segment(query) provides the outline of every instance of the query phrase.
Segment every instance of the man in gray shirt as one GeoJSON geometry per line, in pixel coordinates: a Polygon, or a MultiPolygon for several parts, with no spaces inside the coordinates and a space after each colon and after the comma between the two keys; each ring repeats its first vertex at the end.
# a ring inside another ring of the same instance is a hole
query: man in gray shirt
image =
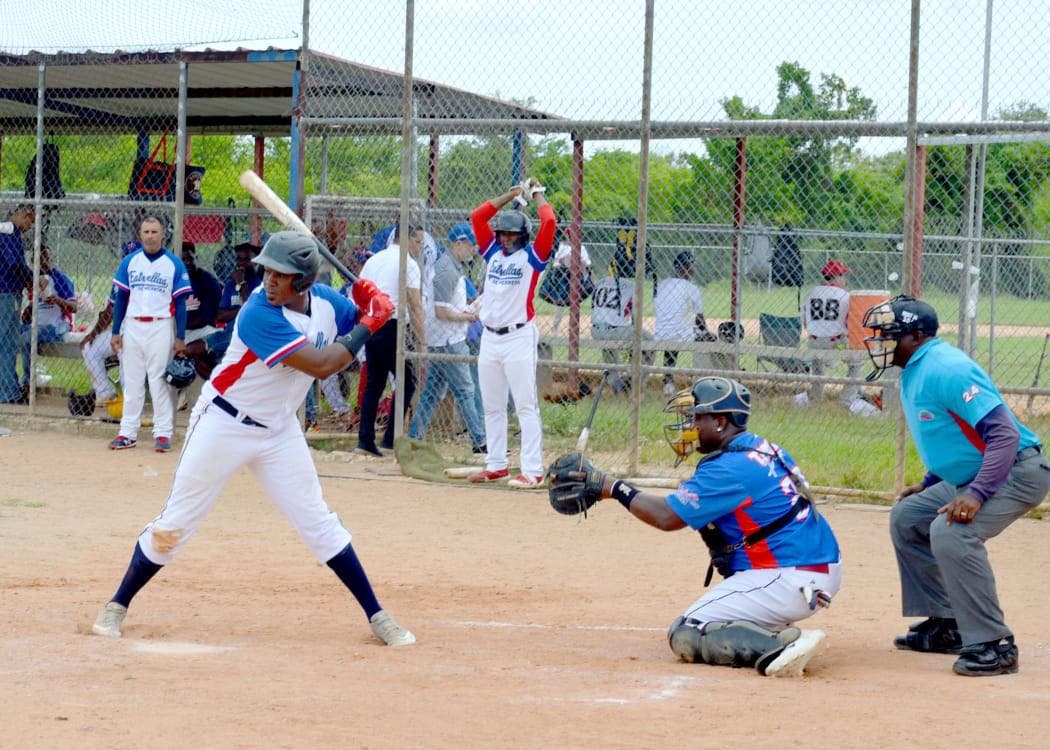
{"type": "MultiPolygon", "coordinates": [[[[475,238],[469,223],[455,225],[449,235],[450,247],[435,263],[433,296],[435,319],[428,347],[429,353],[450,354],[469,356],[470,352],[466,340],[467,330],[470,324],[477,320],[477,313],[467,305],[466,283],[461,264],[474,256],[477,251],[475,238]]],[[[446,384],[452,392],[459,412],[471,437],[473,452],[485,453],[484,424],[476,406],[473,378],[466,362],[430,361],[420,399],[408,432],[410,437],[420,440],[424,437],[438,403],[444,395],[446,384]]]]}

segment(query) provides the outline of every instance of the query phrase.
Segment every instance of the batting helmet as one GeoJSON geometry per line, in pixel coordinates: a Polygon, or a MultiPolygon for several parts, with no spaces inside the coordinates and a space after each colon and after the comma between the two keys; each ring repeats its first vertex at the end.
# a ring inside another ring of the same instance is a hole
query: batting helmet
{"type": "Polygon", "coordinates": [[[82,416],[89,417],[93,415],[96,400],[94,391],[90,391],[84,395],[79,395],[71,388],[67,394],[67,408],[72,416],[82,416]]]}
{"type": "Polygon", "coordinates": [[[898,340],[903,336],[911,333],[920,332],[928,336],[936,336],[939,326],[937,312],[927,303],[906,295],[901,295],[891,300],[878,304],[867,310],[862,321],[862,327],[871,329],[874,335],[865,339],[865,344],[875,369],[867,380],[877,380],[886,369],[892,366],[898,340]]]}
{"type": "Polygon", "coordinates": [[[181,389],[186,387],[191,384],[196,377],[196,368],[192,360],[184,356],[176,356],[169,363],[165,371],[165,381],[174,388],[181,389]]]}
{"type": "Polygon", "coordinates": [[[518,249],[525,247],[531,236],[531,221],[523,212],[516,210],[501,211],[497,216],[493,224],[493,232],[503,232],[516,233],[520,236],[515,246],[518,249]]]}
{"type": "Polygon", "coordinates": [[[321,257],[317,247],[317,242],[314,238],[291,231],[281,231],[270,236],[259,255],[253,260],[254,263],[281,273],[296,275],[291,285],[296,292],[304,292],[315,282],[321,262],[321,257]]]}

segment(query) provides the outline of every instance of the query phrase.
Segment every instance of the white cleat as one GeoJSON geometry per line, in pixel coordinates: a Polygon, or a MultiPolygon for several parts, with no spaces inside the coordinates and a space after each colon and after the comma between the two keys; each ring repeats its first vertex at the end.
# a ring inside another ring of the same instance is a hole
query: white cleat
{"type": "Polygon", "coordinates": [[[394,619],[385,610],[381,610],[372,616],[369,622],[373,633],[387,645],[392,646],[402,646],[411,645],[416,642],[415,636],[408,630],[398,625],[394,619]]]}
{"type": "Polygon", "coordinates": [[[800,636],[786,647],[765,669],[765,676],[784,677],[801,677],[809,661],[823,650],[825,644],[826,636],[822,630],[803,630],[800,636]]]}
{"type": "Polygon", "coordinates": [[[514,489],[534,489],[539,487],[543,484],[544,476],[542,475],[535,476],[531,475],[519,474],[517,477],[508,481],[508,485],[514,489]]]}
{"type": "Polygon", "coordinates": [[[95,634],[112,638],[121,638],[121,626],[127,612],[127,608],[116,602],[111,601],[102,609],[91,629],[95,634]]]}

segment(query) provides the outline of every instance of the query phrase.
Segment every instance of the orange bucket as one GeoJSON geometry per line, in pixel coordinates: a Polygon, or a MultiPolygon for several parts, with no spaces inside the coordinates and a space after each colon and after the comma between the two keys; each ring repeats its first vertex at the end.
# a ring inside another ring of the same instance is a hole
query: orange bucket
{"type": "Polygon", "coordinates": [[[850,305],[847,320],[848,344],[850,349],[865,350],[864,340],[870,333],[869,329],[864,329],[861,324],[868,309],[880,303],[888,301],[891,297],[887,290],[856,290],[850,292],[850,305]]]}

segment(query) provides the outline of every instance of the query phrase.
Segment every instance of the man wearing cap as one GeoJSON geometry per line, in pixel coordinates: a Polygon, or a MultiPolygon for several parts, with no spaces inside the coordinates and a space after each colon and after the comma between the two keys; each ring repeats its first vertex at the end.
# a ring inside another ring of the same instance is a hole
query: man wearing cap
{"type": "MultiPolygon", "coordinates": [[[[467,303],[466,281],[461,264],[472,258],[476,250],[475,237],[470,225],[464,223],[454,226],[449,235],[450,247],[437,260],[434,266],[433,290],[434,322],[428,330],[428,353],[469,356],[470,352],[466,342],[467,328],[478,319],[477,313],[467,303]]],[[[442,399],[446,384],[451,391],[472,440],[472,449],[476,454],[486,451],[484,426],[476,405],[474,385],[468,364],[464,362],[442,361],[430,361],[418,406],[409,429],[410,438],[420,439],[424,438],[438,402],[442,399]]]]}
{"type": "MultiPolygon", "coordinates": [[[[703,312],[702,292],[692,280],[694,261],[693,252],[683,250],[674,257],[674,276],[659,281],[654,301],[655,325],[655,336],[657,340],[681,341],[693,341],[698,333],[708,331],[703,312]]],[[[665,368],[676,368],[679,351],[667,349],[664,353],[663,362],[665,368]]],[[[663,375],[664,393],[669,396],[675,394],[674,376],[670,371],[663,375]]]]}
{"type": "MultiPolygon", "coordinates": [[[[845,289],[846,277],[851,271],[842,260],[831,259],[823,267],[821,272],[824,282],[810,290],[803,301],[801,315],[808,337],[808,348],[815,350],[825,350],[844,349],[848,343],[847,328],[847,318],[850,306],[850,293],[845,289]]],[[[859,387],[851,385],[843,388],[841,401],[848,406],[861,396],[859,387]]],[[[824,384],[819,382],[813,382],[808,393],[808,401],[819,401],[823,399],[824,384]]],[[[861,378],[863,360],[858,358],[848,362],[848,375],[852,378],[861,378]]],[[[813,357],[811,373],[816,376],[824,376],[826,361],[817,356],[813,357]]]]}

